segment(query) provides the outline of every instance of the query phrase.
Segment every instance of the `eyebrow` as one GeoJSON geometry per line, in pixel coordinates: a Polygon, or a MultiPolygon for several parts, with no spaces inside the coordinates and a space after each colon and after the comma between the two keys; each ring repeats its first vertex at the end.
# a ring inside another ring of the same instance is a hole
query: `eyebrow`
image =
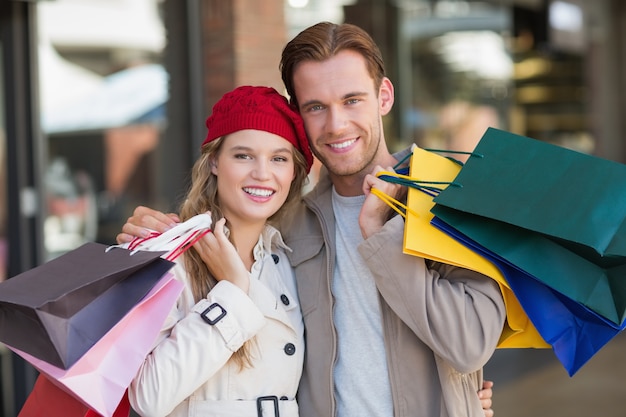
{"type": "MultiPolygon", "coordinates": [[[[253,152],[257,151],[253,148],[246,146],[234,146],[232,147],[227,149],[228,151],[235,152],[253,152]]],[[[271,151],[274,153],[291,153],[292,151],[290,148],[286,147],[282,147],[280,148],[276,148],[271,151]]]]}
{"type": "MultiPolygon", "coordinates": [[[[364,96],[368,95],[368,93],[363,91],[357,91],[353,92],[350,92],[346,94],[344,94],[341,98],[341,100],[345,100],[350,98],[364,96]]],[[[323,104],[323,102],[319,100],[315,99],[308,101],[301,104],[301,107],[305,107],[317,104],[323,104]]]]}

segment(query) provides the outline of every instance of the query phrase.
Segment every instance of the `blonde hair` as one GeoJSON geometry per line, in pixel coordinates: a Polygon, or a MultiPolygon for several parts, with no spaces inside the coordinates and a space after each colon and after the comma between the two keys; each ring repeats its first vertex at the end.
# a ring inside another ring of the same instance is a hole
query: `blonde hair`
{"type": "MultiPolygon", "coordinates": [[[[211,171],[212,162],[218,157],[226,135],[205,144],[202,148],[201,155],[192,168],[191,184],[184,201],[179,210],[181,220],[184,221],[198,214],[210,212],[214,223],[223,217],[223,213],[220,207],[217,183],[217,178],[211,171]]],[[[204,298],[217,282],[212,275],[196,250],[192,247],[183,254],[183,263],[188,275],[195,303],[204,298]]],[[[292,183],[285,204],[267,221],[272,223],[300,198],[307,176],[307,167],[305,159],[301,152],[294,147],[293,153],[295,168],[295,177],[292,183]]],[[[235,361],[241,369],[250,365],[250,345],[247,341],[238,351],[234,353],[231,359],[235,361]]]]}

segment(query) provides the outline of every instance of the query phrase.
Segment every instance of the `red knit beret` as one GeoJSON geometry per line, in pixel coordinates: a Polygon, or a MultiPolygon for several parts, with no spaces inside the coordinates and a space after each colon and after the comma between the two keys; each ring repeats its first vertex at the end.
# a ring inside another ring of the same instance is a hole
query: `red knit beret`
{"type": "Polygon", "coordinates": [[[220,137],[245,129],[251,129],[265,131],[282,137],[294,145],[305,157],[308,173],[312,165],[313,161],[302,119],[294,106],[290,105],[287,99],[272,87],[242,86],[227,93],[214,105],[211,115],[207,118],[206,123],[208,134],[202,145],[210,142],[220,137]]]}

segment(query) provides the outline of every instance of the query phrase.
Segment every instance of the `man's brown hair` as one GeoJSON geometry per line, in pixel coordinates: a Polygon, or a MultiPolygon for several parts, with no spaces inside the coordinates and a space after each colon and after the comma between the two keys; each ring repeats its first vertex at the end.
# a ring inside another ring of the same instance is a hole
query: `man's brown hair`
{"type": "Polygon", "coordinates": [[[292,102],[298,107],[296,95],[293,83],[293,74],[298,64],[307,61],[321,62],[330,58],[344,50],[352,50],[358,52],[364,57],[368,71],[374,82],[376,90],[380,87],[382,80],[385,76],[385,70],[381,52],[379,48],[368,33],[359,27],[348,23],[338,24],[327,22],[321,22],[302,31],[285,46],[282,53],[281,61],[279,66],[284,84],[292,102]]]}

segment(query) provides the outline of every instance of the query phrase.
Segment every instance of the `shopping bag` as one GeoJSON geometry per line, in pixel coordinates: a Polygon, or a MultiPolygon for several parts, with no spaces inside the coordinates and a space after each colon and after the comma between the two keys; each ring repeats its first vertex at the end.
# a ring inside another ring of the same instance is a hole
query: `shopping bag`
{"type": "Polygon", "coordinates": [[[151,230],[147,237],[136,237],[132,241],[125,243],[111,246],[110,248],[118,247],[131,250],[133,254],[138,251],[150,251],[163,252],[162,258],[172,261],[183,253],[206,234],[211,232],[212,220],[210,213],[204,213],[193,216],[162,233],[151,230]]]}
{"type": "Polygon", "coordinates": [[[85,354],[67,370],[51,365],[11,346],[7,346],[35,367],[60,389],[100,415],[107,417],[114,415],[127,389],[147,355],[153,347],[161,327],[183,288],[183,284],[168,271],[144,298],[85,354]]]}
{"type": "MultiPolygon", "coordinates": [[[[131,410],[130,402],[128,396],[128,391],[126,391],[122,399],[113,413],[112,417],[126,417],[130,416],[131,410]]],[[[85,415],[85,417],[103,417],[102,415],[90,409],[85,415]]]]}
{"type": "Polygon", "coordinates": [[[88,407],[83,404],[48,380],[48,378],[40,374],[37,378],[33,388],[17,417],[84,417],[88,411],[88,407]]]}
{"type": "Polygon", "coordinates": [[[155,284],[174,264],[160,257],[161,253],[142,251],[131,255],[129,250],[117,248],[107,251],[108,246],[96,243],[87,243],[82,246],[40,266],[0,283],[0,341],[30,354],[57,367],[68,369],[146,295],[155,284]]]}
{"type": "MultiPolygon", "coordinates": [[[[500,222],[437,206],[436,211],[438,215],[432,219],[432,224],[464,245],[491,260],[502,272],[526,312],[544,339],[551,345],[556,356],[571,377],[604,346],[625,327],[626,323],[618,325],[548,285],[527,271],[541,272],[542,267],[532,269],[532,265],[556,262],[552,271],[558,274],[559,256],[559,245],[536,233],[523,230],[518,230],[514,227],[500,222]],[[507,247],[496,251],[505,255],[501,256],[487,247],[507,247]],[[521,256],[513,256],[514,253],[525,253],[527,261],[523,261],[521,256]]],[[[572,271],[580,265],[576,264],[568,268],[564,265],[562,273],[571,277],[572,271]]]]}
{"type": "MultiPolygon", "coordinates": [[[[492,237],[497,240],[484,246],[527,271],[550,287],[608,319],[618,326],[626,319],[626,257],[617,255],[621,240],[621,226],[616,225],[624,206],[622,202],[626,193],[622,184],[622,172],[626,173],[626,166],[494,129],[488,129],[475,150],[454,180],[460,186],[443,190],[435,199],[434,215],[439,216],[438,208],[450,208],[466,213],[473,219],[476,215],[501,222],[498,231],[502,232],[507,225],[511,225],[509,237],[499,232],[492,237]],[[533,241],[536,247],[525,246],[523,251],[513,252],[511,248],[522,235],[533,241]],[[601,235],[610,236],[607,249],[612,252],[599,253],[600,246],[591,244],[601,235]],[[543,252],[536,250],[541,245],[543,252]]],[[[468,236],[482,244],[476,236],[468,236]]]]}
{"type": "MultiPolygon", "coordinates": [[[[414,146],[410,160],[409,177],[404,177],[408,190],[404,240],[404,252],[413,255],[479,272],[495,280],[500,287],[507,310],[507,320],[498,344],[499,348],[525,347],[546,348],[550,347],[543,339],[528,317],[499,269],[489,260],[458,242],[432,225],[429,221],[434,217],[430,211],[434,205],[432,193],[426,192],[422,185],[437,183],[437,185],[429,190],[436,194],[435,187],[439,190],[445,188],[453,180],[460,170],[460,164],[450,159],[414,146]]],[[[397,175],[386,172],[378,175],[381,179],[392,180],[397,175]]]]}
{"type": "Polygon", "coordinates": [[[508,223],[550,236],[580,255],[604,266],[614,265],[615,258],[626,259],[626,165],[582,153],[497,129],[489,127],[454,181],[461,187],[449,187],[434,198],[437,204],[508,223]]]}
{"type": "MultiPolygon", "coordinates": [[[[94,412],[82,403],[61,389],[53,383],[44,375],[40,374],[37,378],[32,391],[26,400],[17,417],[99,417],[100,415],[94,412]]],[[[113,417],[128,417],[130,414],[130,406],[127,395],[125,395],[113,414],[113,417]]]]}

